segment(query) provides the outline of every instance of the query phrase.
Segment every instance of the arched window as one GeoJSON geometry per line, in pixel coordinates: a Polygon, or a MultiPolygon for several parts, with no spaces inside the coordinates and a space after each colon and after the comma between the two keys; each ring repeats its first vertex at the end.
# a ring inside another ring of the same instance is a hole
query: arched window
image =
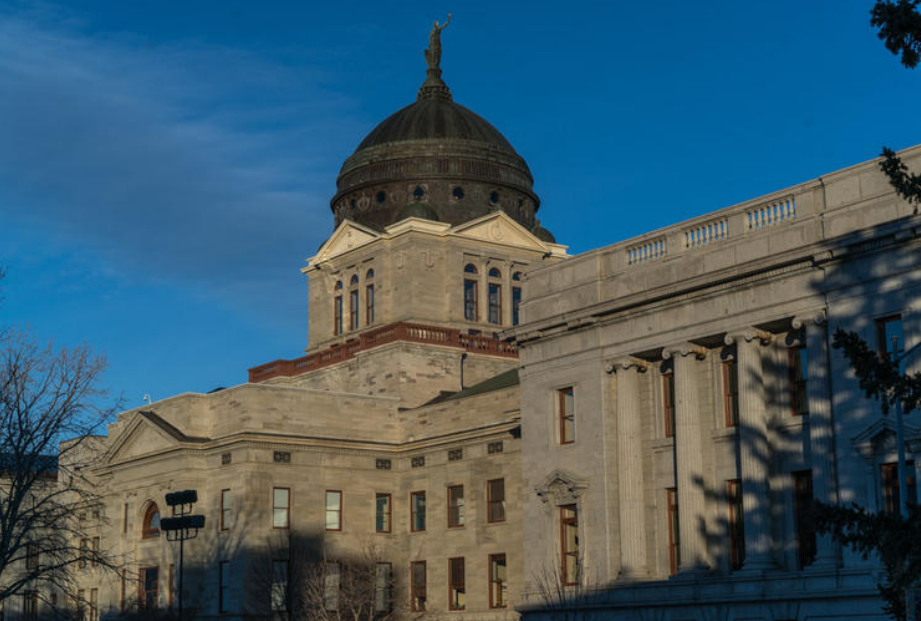
{"type": "Polygon", "coordinates": [[[335,288],[336,294],[334,298],[334,335],[340,335],[343,331],[343,308],[341,291],[343,287],[342,281],[337,281],[335,288]]]}
{"type": "Polygon", "coordinates": [[[492,204],[496,204],[499,202],[500,198],[499,193],[496,191],[492,191],[489,195],[489,202],[492,204]]]}
{"type": "Polygon", "coordinates": [[[341,290],[343,287],[343,285],[341,281],[337,281],[337,282],[335,285],[335,290],[341,290]]]}
{"type": "Polygon", "coordinates": [[[465,195],[463,188],[459,186],[455,186],[452,191],[452,195],[455,200],[462,200],[465,195]]]}
{"type": "Polygon", "coordinates": [[[464,269],[465,273],[473,274],[477,274],[479,272],[478,271],[475,265],[471,264],[467,264],[464,269]]]}
{"type": "Polygon", "coordinates": [[[501,271],[494,267],[489,270],[488,275],[491,278],[501,278],[501,271]]]}
{"type": "Polygon", "coordinates": [[[425,193],[424,189],[420,186],[416,186],[412,193],[414,198],[417,200],[421,200],[424,197],[425,193]]]}
{"type": "Polygon", "coordinates": [[[366,280],[372,280],[374,277],[374,269],[372,268],[366,272],[366,280]]]}
{"type": "Polygon", "coordinates": [[[512,277],[512,280],[515,281],[520,281],[522,276],[521,272],[515,272],[512,277]]]}
{"type": "Polygon", "coordinates": [[[150,502],[146,508],[143,520],[142,537],[144,539],[156,538],[159,537],[160,531],[160,513],[156,503],[150,502]]]}
{"type": "Polygon", "coordinates": [[[357,273],[351,277],[350,284],[350,330],[357,330],[359,326],[359,293],[358,289],[359,279],[357,273]]]}

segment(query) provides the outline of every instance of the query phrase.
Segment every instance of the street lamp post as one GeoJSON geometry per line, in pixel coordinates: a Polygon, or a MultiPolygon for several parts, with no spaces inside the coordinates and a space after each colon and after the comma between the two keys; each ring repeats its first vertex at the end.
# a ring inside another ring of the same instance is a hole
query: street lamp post
{"type": "Polygon", "coordinates": [[[197,500],[197,490],[187,490],[166,494],[166,504],[172,508],[173,517],[161,519],[160,528],[165,531],[168,541],[180,541],[179,575],[178,612],[179,621],[183,619],[184,540],[197,538],[198,531],[204,527],[205,515],[191,515],[192,506],[197,500]]]}

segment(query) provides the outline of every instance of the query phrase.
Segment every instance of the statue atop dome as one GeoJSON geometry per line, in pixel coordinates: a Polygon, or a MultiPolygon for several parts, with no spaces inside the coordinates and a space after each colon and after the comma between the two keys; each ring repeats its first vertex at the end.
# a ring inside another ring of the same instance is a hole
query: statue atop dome
{"type": "Polygon", "coordinates": [[[440,25],[437,19],[434,23],[429,36],[429,48],[425,50],[424,54],[428,65],[429,70],[440,71],[441,49],[442,51],[440,38],[442,30],[447,27],[451,19],[451,13],[448,13],[447,18],[444,23],[440,25]]]}

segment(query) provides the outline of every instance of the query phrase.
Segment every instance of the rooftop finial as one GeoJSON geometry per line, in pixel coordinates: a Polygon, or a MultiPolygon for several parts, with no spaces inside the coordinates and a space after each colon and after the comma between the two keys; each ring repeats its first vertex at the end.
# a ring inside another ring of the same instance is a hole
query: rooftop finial
{"type": "Polygon", "coordinates": [[[428,66],[426,79],[419,91],[417,99],[442,99],[451,100],[450,90],[441,78],[440,62],[442,49],[441,44],[441,31],[449,25],[452,13],[448,13],[447,18],[443,24],[435,21],[429,35],[429,47],[423,52],[428,66]]]}

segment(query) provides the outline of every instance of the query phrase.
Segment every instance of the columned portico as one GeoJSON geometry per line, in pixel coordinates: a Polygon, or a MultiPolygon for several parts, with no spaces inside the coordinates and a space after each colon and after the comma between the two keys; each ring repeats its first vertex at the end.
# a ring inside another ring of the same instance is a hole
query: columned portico
{"type": "Polygon", "coordinates": [[[739,451],[743,505],[745,545],[745,558],[742,570],[763,570],[776,568],[771,548],[770,465],[771,454],[764,398],[764,382],[761,347],[771,341],[772,334],[756,329],[749,329],[739,333],[726,335],[725,342],[728,346],[735,343],[739,383],[739,451]]]}
{"type": "Polygon", "coordinates": [[[701,434],[702,414],[700,409],[697,378],[697,361],[706,358],[706,349],[690,344],[672,348],[666,348],[663,352],[663,358],[674,360],[675,390],[675,455],[679,521],[680,559],[678,573],[699,572],[709,569],[706,541],[705,498],[702,438],[701,434]]]}
{"type": "Polygon", "coordinates": [[[645,372],[648,364],[632,358],[623,358],[607,366],[606,371],[616,374],[617,467],[619,527],[621,554],[621,567],[620,578],[642,578],[648,575],[646,552],[646,525],[643,493],[644,485],[642,459],[641,412],[639,405],[639,373],[645,372]]]}
{"type": "MultiPolygon", "coordinates": [[[[834,439],[831,402],[831,395],[829,394],[827,336],[825,324],[825,313],[822,311],[811,316],[793,318],[792,329],[802,331],[807,354],[807,389],[809,428],[809,438],[814,499],[829,504],[837,504],[837,492],[835,484],[834,439]]],[[[815,569],[826,569],[836,567],[840,561],[837,547],[829,535],[816,534],[816,557],[810,568],[815,569]]]]}

